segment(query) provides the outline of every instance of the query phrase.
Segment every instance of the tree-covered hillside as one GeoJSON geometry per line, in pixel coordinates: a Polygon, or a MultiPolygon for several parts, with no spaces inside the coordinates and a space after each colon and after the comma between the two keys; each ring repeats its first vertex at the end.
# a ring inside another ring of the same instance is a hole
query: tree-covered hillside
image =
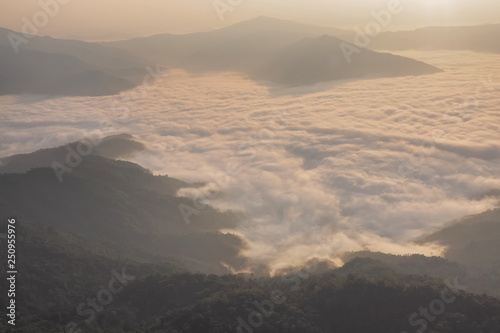
{"type": "MultiPolygon", "coordinates": [[[[93,245],[83,238],[59,231],[52,227],[18,223],[19,271],[18,277],[17,308],[19,315],[16,327],[10,332],[99,332],[169,332],[224,333],[229,332],[328,333],[333,332],[358,333],[414,332],[425,327],[427,332],[440,333],[496,333],[500,331],[500,301],[491,297],[467,294],[463,291],[460,280],[443,280],[417,275],[406,275],[387,269],[383,272],[375,265],[367,265],[366,259],[354,259],[344,268],[322,272],[317,264],[288,275],[260,278],[249,275],[206,275],[189,273],[177,263],[143,264],[125,259],[110,259],[85,249],[93,245]]],[[[1,280],[0,288],[7,289],[7,280],[1,280]]],[[[3,297],[1,306],[7,306],[3,297]]]]}
{"type": "MultiPolygon", "coordinates": [[[[200,186],[164,176],[157,176],[136,164],[104,157],[104,147],[88,155],[59,181],[49,163],[67,155],[68,147],[61,147],[5,159],[0,175],[0,233],[5,233],[7,218],[16,217],[17,278],[16,283],[16,327],[8,327],[11,332],[27,333],[52,332],[79,333],[90,332],[105,333],[224,333],[229,332],[252,333],[384,333],[388,332],[475,333],[500,333],[500,301],[484,294],[477,295],[479,278],[489,271],[491,283],[500,280],[486,268],[478,275],[470,269],[474,252],[468,257],[468,238],[486,242],[495,238],[498,212],[494,211],[467,219],[428,238],[450,246],[448,255],[457,254],[456,263],[444,258],[418,255],[402,256],[368,252],[346,253],[343,267],[335,267],[318,257],[299,267],[290,267],[273,276],[258,276],[245,271],[249,259],[240,256],[245,244],[238,236],[220,231],[238,226],[236,214],[206,206],[187,223],[179,209],[179,205],[193,206],[192,199],[176,196],[179,188],[200,186]]],[[[142,148],[121,138],[105,143],[126,152],[142,148]]],[[[0,237],[0,257],[7,258],[5,242],[0,237]]],[[[9,290],[7,279],[0,279],[0,290],[9,290]]],[[[0,306],[7,308],[7,296],[3,294],[0,306]]],[[[485,262],[496,262],[492,255],[484,257],[485,262]]],[[[7,325],[1,321],[0,332],[6,331],[7,325]]],[[[2,271],[7,272],[6,262],[2,260],[2,271]]],[[[76,143],[69,148],[77,150],[76,143]]]]}
{"type": "Polygon", "coordinates": [[[0,173],[0,218],[4,220],[13,216],[22,221],[45,224],[105,243],[105,250],[118,256],[149,262],[158,262],[172,256],[185,261],[196,271],[224,273],[229,271],[226,266],[238,268],[244,264],[244,259],[238,254],[245,245],[240,238],[230,233],[221,233],[220,229],[231,229],[238,224],[237,216],[230,212],[222,212],[202,203],[175,195],[180,188],[196,186],[167,176],[158,176],[134,163],[110,159],[94,154],[82,157],[80,165],[64,171],[60,182],[53,167],[37,167],[55,161],[63,165],[69,149],[78,150],[77,142],[66,147],[44,150],[32,154],[22,155],[7,159],[6,168],[12,165],[8,173],[0,173]],[[25,171],[29,165],[37,166],[24,173],[12,173],[15,168],[25,171]]]}

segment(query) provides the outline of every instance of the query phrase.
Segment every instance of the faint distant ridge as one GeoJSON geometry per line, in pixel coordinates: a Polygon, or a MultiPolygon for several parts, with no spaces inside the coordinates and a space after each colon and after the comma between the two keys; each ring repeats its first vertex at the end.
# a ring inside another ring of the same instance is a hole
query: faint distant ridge
{"type": "Polygon", "coordinates": [[[257,81],[275,83],[288,86],[309,85],[325,81],[432,74],[440,71],[435,67],[410,59],[357,48],[358,52],[348,59],[340,46],[351,45],[346,41],[353,40],[354,36],[352,32],[334,28],[318,27],[312,25],[266,17],[259,17],[213,31],[180,35],[164,34],[122,41],[108,42],[102,44],[124,50],[138,57],[161,63],[167,66],[180,67],[194,72],[237,71],[257,81]]]}
{"type": "MultiPolygon", "coordinates": [[[[264,84],[275,84],[288,86],[312,85],[320,82],[432,74],[441,71],[434,66],[415,60],[355,47],[348,43],[355,40],[355,32],[329,27],[324,27],[261,16],[256,18],[216,30],[181,35],[159,34],[153,36],[112,42],[96,43],[36,36],[18,45],[21,52],[15,53],[8,37],[13,31],[0,28],[0,95],[37,94],[53,96],[95,96],[112,95],[132,88],[143,83],[147,65],[161,65],[180,68],[197,73],[234,71],[264,84]],[[356,52],[346,57],[341,45],[353,48],[356,52]]],[[[463,27],[431,27],[408,31],[382,33],[371,41],[369,48],[390,50],[430,49],[465,50],[500,53],[500,24],[487,25],[463,27]]]]}
{"type": "MultiPolygon", "coordinates": [[[[21,53],[15,54],[7,37],[12,31],[0,28],[0,53],[2,60],[0,67],[0,94],[42,94],[58,96],[98,96],[115,94],[143,83],[147,65],[160,65],[184,69],[196,73],[219,72],[238,72],[263,84],[275,84],[288,86],[307,85],[329,81],[433,74],[439,72],[438,68],[416,60],[356,47],[351,44],[355,39],[355,32],[329,27],[324,27],[261,16],[256,18],[212,31],[177,35],[171,34],[159,34],[152,36],[112,42],[94,43],[45,37],[33,37],[25,44],[20,45],[21,53]],[[345,46],[357,51],[346,57],[345,46]]],[[[369,47],[373,49],[396,50],[427,49],[465,50],[500,53],[500,24],[460,27],[431,27],[408,31],[382,33],[372,40],[369,47]]]]}
{"type": "Polygon", "coordinates": [[[147,67],[160,65],[184,69],[195,73],[218,72],[238,72],[260,83],[287,86],[311,85],[328,81],[432,74],[438,72],[437,68],[415,60],[375,52],[355,47],[347,42],[354,40],[354,32],[328,27],[322,27],[280,19],[260,16],[256,18],[216,30],[182,35],[164,34],[113,42],[94,43],[34,36],[19,44],[16,53],[9,37],[13,34],[22,35],[0,27],[0,55],[2,59],[0,66],[0,95],[38,94],[52,96],[98,96],[113,95],[132,88],[143,83],[147,67]],[[345,45],[356,49],[356,53],[346,56],[345,45]]]}
{"type": "Polygon", "coordinates": [[[500,53],[500,24],[488,24],[488,25],[453,27],[428,27],[410,31],[387,32],[380,35],[376,38],[370,46],[376,49],[397,50],[423,49],[442,50],[467,50],[479,52],[496,53],[500,53]]]}
{"type": "Polygon", "coordinates": [[[218,30],[229,34],[234,33],[246,33],[244,32],[252,33],[260,31],[268,31],[277,30],[299,34],[314,36],[322,35],[326,34],[335,36],[344,39],[351,39],[354,34],[352,31],[331,27],[320,26],[283,19],[265,16],[257,16],[259,17],[237,23],[233,25],[218,30]]]}
{"type": "MultiPolygon", "coordinates": [[[[262,16],[252,19],[237,23],[230,26],[211,31],[183,34],[174,34],[166,33],[145,37],[101,43],[102,45],[117,48],[152,62],[161,62],[179,66],[185,57],[209,49],[216,49],[225,45],[238,46],[244,46],[243,42],[237,42],[243,38],[244,40],[251,39],[253,34],[263,40],[267,34],[272,32],[276,36],[273,40],[278,46],[284,43],[294,42],[306,37],[317,37],[325,34],[332,35],[351,40],[354,36],[353,32],[329,27],[322,27],[280,19],[262,16]],[[285,39],[281,40],[277,36],[285,39]]],[[[258,44],[253,46],[263,46],[258,44]]]]}

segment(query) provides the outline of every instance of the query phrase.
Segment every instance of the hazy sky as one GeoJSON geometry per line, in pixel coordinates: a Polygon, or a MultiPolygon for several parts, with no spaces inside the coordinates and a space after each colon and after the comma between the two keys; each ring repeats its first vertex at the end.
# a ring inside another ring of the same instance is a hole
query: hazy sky
{"type": "MultiPolygon", "coordinates": [[[[185,33],[212,29],[228,25],[260,15],[270,16],[323,25],[351,28],[362,27],[371,19],[370,12],[384,9],[391,0],[358,0],[354,1],[336,0],[140,0],[25,0],[21,1],[3,1],[0,16],[0,26],[19,31],[24,26],[23,17],[32,22],[34,16],[43,21],[43,15],[38,15],[43,3],[52,4],[56,1],[67,4],[60,4],[58,12],[41,26],[39,34],[44,35],[95,40],[112,39],[120,39],[166,32],[177,33],[185,33]],[[226,11],[222,20],[213,7],[217,3],[234,4],[231,11],[226,11]]],[[[400,0],[404,8],[403,12],[394,17],[389,29],[411,28],[429,25],[465,25],[500,22],[500,1],[494,0],[400,0]]]]}

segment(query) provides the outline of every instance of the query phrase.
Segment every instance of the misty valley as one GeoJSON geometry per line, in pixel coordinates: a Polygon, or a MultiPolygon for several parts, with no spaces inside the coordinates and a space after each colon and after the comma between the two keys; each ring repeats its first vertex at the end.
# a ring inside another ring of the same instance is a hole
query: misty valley
{"type": "MultiPolygon", "coordinates": [[[[24,16],[33,27],[16,29],[6,18],[0,29],[0,263],[5,277],[0,280],[1,332],[192,333],[500,333],[500,86],[497,75],[500,71],[499,24],[479,20],[474,24],[428,23],[458,15],[450,1],[397,5],[398,1],[374,5],[360,19],[355,5],[340,2],[308,4],[309,12],[344,12],[349,24],[315,25],[298,0],[279,16],[271,6],[258,15],[242,14],[264,4],[216,1],[208,6],[216,23],[201,18],[201,4],[172,1],[167,4],[148,2],[129,17],[123,13],[131,4],[124,0],[122,13],[111,9],[112,0],[101,3],[99,12],[88,3],[48,1],[32,15],[24,16]],[[177,17],[161,20],[160,6],[179,6],[177,17]],[[131,28],[101,25],[107,11],[111,21],[126,18],[131,28]],[[86,35],[75,33],[80,23],[71,10],[81,10],[86,35]],[[418,26],[402,24],[414,16],[418,26]],[[27,19],[47,17],[47,24],[27,19]],[[172,27],[189,25],[182,34],[172,27]],[[143,15],[157,18],[138,23],[143,15]]],[[[20,13],[28,10],[12,3],[5,12],[20,13]]],[[[458,0],[455,8],[473,8],[458,0]]],[[[490,3],[491,12],[500,7],[490,3]]]]}

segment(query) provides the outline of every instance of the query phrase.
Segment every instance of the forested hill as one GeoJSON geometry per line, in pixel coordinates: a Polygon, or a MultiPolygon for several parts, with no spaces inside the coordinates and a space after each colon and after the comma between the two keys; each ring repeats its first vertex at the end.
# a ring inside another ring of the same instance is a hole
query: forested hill
{"type": "MultiPolygon", "coordinates": [[[[78,144],[74,143],[61,147],[41,150],[31,154],[13,156],[4,160],[4,171],[0,170],[0,217],[2,221],[14,216],[22,221],[50,226],[100,243],[98,251],[145,262],[161,262],[172,257],[182,261],[194,271],[209,273],[226,273],[231,271],[226,267],[241,268],[245,261],[239,254],[244,245],[240,238],[230,233],[222,233],[220,229],[231,229],[237,225],[238,219],[234,213],[220,211],[210,206],[195,205],[192,199],[176,196],[177,191],[181,188],[201,185],[188,183],[166,176],[155,176],[148,170],[134,163],[106,158],[97,154],[110,144],[109,140],[94,149],[95,153],[81,157],[81,162],[68,167],[65,158],[69,150],[78,152],[78,144]],[[60,164],[60,180],[52,165],[54,161],[60,164]]],[[[125,142],[119,142],[122,146],[126,146],[125,142]]]]}
{"type": "MultiPolygon", "coordinates": [[[[9,332],[35,333],[58,332],[135,333],[139,332],[200,333],[252,332],[277,333],[358,333],[414,332],[425,327],[427,332],[440,333],[500,333],[500,301],[486,296],[473,295],[463,292],[460,279],[445,281],[428,277],[398,273],[388,268],[383,270],[370,259],[355,259],[342,269],[322,271],[319,266],[313,265],[295,273],[281,276],[256,278],[250,275],[208,275],[188,273],[181,265],[173,262],[162,264],[142,264],[126,259],[111,259],[85,249],[93,246],[87,240],[49,227],[18,222],[19,273],[17,283],[18,288],[16,297],[18,316],[17,326],[9,332]]],[[[1,279],[0,288],[7,290],[7,280],[1,279]]],[[[2,320],[0,331],[5,331],[5,324],[2,320]]],[[[5,308],[5,297],[0,305],[5,308]]]]}
{"type": "MultiPolygon", "coordinates": [[[[496,298],[468,293],[476,291],[465,267],[442,258],[419,256],[397,256],[373,253],[351,253],[344,256],[345,266],[336,268],[318,259],[309,261],[304,268],[290,268],[273,277],[228,273],[245,270],[249,259],[240,255],[246,243],[238,236],[220,231],[236,227],[239,222],[236,214],[205,206],[202,214],[194,215],[187,224],[179,210],[179,204],[192,205],[192,200],[175,195],[180,188],[201,185],[188,183],[166,176],[157,176],[136,164],[104,157],[105,146],[121,146],[126,153],[141,148],[128,136],[119,136],[95,149],[95,153],[84,157],[59,181],[50,165],[66,155],[69,149],[78,151],[78,143],[5,159],[0,174],[0,232],[5,234],[7,218],[16,217],[17,280],[16,285],[17,326],[8,328],[11,332],[28,333],[50,332],[145,333],[224,333],[228,332],[327,333],[431,332],[436,333],[500,333],[500,301],[496,298]]],[[[473,227],[479,237],[495,229],[497,211],[476,217],[473,227]]],[[[460,224],[437,235],[445,241],[449,233],[462,234],[465,227],[460,224]]],[[[7,258],[5,240],[1,238],[0,257],[7,258]]],[[[9,290],[8,280],[0,278],[0,290],[9,290]]],[[[0,299],[0,306],[7,308],[5,293],[0,299]]],[[[1,321],[0,332],[6,331],[6,323],[1,321]]],[[[2,260],[2,271],[7,271],[6,262],[2,260]]]]}

